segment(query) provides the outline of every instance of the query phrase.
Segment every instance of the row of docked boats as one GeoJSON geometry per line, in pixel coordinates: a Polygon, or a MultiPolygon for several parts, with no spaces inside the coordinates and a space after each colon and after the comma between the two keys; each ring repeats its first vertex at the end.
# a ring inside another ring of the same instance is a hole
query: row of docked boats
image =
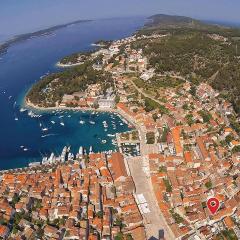
{"type": "MultiPolygon", "coordinates": [[[[81,159],[86,155],[89,154],[93,154],[93,148],[91,145],[88,151],[87,148],[82,147],[82,146],[80,147],[78,152],[76,155],[76,157],[71,151],[70,152],[71,148],[70,146],[65,146],[59,156],[55,156],[55,154],[53,153],[51,153],[50,157],[43,157],[41,164],[46,165],[48,164],[63,163],[67,161],[71,161],[81,159]]],[[[101,152],[108,155],[113,153],[113,150],[109,150],[107,151],[103,151],[101,152]]],[[[31,164],[33,164],[32,162],[31,164]]]]}

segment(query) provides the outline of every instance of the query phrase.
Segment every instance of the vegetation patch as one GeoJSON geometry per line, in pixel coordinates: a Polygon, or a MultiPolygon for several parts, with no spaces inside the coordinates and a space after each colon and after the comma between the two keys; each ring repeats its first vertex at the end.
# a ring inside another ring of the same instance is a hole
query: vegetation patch
{"type": "Polygon", "coordinates": [[[88,61],[83,64],[66,70],[65,71],[51,74],[45,77],[32,86],[26,97],[30,102],[38,106],[45,107],[55,107],[56,103],[61,101],[64,94],[72,94],[79,91],[85,91],[89,85],[99,83],[103,91],[112,86],[113,88],[113,82],[111,74],[106,72],[94,70],[91,65],[91,62],[88,61]]]}

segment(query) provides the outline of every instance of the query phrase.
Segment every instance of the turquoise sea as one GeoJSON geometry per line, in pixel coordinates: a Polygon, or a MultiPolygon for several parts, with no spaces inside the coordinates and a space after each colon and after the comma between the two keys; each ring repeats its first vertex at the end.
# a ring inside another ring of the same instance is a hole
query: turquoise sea
{"type": "Polygon", "coordinates": [[[31,162],[41,160],[43,156],[49,156],[52,151],[59,155],[65,145],[70,145],[72,153],[77,153],[80,145],[88,149],[91,145],[95,152],[106,150],[115,149],[113,142],[115,133],[129,130],[128,125],[121,120],[119,116],[107,113],[82,112],[70,111],[53,112],[23,111],[21,104],[25,93],[34,82],[39,80],[42,75],[57,71],[62,71],[54,66],[58,60],[65,56],[75,52],[93,50],[91,44],[101,39],[106,40],[113,40],[122,38],[131,35],[144,24],[145,19],[141,17],[133,18],[99,20],[72,25],[59,30],[49,35],[32,38],[26,41],[20,42],[14,45],[9,48],[7,54],[0,56],[0,170],[27,166],[31,162]],[[108,127],[104,129],[103,121],[107,122],[108,127]]]}

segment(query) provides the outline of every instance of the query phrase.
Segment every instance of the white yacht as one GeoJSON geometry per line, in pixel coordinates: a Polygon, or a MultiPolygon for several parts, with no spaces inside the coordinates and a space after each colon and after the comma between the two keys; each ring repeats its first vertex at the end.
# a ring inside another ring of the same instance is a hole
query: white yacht
{"type": "Polygon", "coordinates": [[[29,111],[28,114],[31,118],[33,116],[33,112],[31,111],[29,111]]]}
{"type": "Polygon", "coordinates": [[[103,124],[104,128],[108,128],[108,125],[106,121],[103,121],[103,124]]]}
{"type": "Polygon", "coordinates": [[[81,145],[79,149],[79,154],[82,155],[83,155],[83,147],[81,145]]]}
{"type": "Polygon", "coordinates": [[[22,109],[21,107],[20,112],[25,112],[27,110],[23,108],[22,109]]]}
{"type": "Polygon", "coordinates": [[[42,162],[42,164],[47,164],[48,162],[48,158],[47,157],[43,157],[42,162]]]}
{"type": "Polygon", "coordinates": [[[63,149],[61,156],[61,162],[65,162],[66,155],[67,153],[67,149],[69,149],[65,146],[63,149]]]}
{"type": "Polygon", "coordinates": [[[68,156],[68,160],[74,160],[74,154],[73,153],[69,153],[68,156]]]}
{"type": "Polygon", "coordinates": [[[94,147],[90,146],[89,151],[90,154],[93,153],[93,148],[94,147]]]}
{"type": "Polygon", "coordinates": [[[115,137],[115,134],[107,134],[108,137],[115,137]]]}

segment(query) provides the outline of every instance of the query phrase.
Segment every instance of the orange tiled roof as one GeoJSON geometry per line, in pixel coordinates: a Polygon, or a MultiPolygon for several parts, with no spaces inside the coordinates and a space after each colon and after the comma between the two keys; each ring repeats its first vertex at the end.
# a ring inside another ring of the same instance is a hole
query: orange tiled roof
{"type": "Polygon", "coordinates": [[[8,227],[4,225],[0,225],[0,236],[4,236],[7,232],[8,231],[8,227]]]}
{"type": "Polygon", "coordinates": [[[196,141],[202,155],[203,159],[209,158],[208,157],[208,152],[203,141],[203,138],[201,137],[197,137],[197,140],[196,141]]]}
{"type": "Polygon", "coordinates": [[[224,222],[228,229],[229,228],[230,229],[234,227],[235,224],[234,223],[231,217],[227,216],[228,217],[224,218],[224,222]]]}
{"type": "Polygon", "coordinates": [[[124,159],[122,154],[118,152],[114,153],[113,153],[111,157],[112,167],[112,171],[113,179],[116,180],[120,177],[123,176],[127,177],[128,176],[127,173],[125,166],[124,159]]]}
{"type": "Polygon", "coordinates": [[[193,162],[191,152],[189,151],[185,152],[184,153],[184,158],[186,163],[190,163],[193,162]]]}
{"type": "Polygon", "coordinates": [[[172,129],[172,134],[175,147],[176,151],[176,153],[177,155],[182,153],[183,151],[183,150],[180,140],[181,127],[179,126],[176,127],[172,129]]]}
{"type": "Polygon", "coordinates": [[[123,111],[127,114],[133,117],[133,116],[137,115],[135,113],[131,112],[129,108],[123,103],[122,104],[121,102],[117,104],[117,108],[121,109],[123,111]]]}

